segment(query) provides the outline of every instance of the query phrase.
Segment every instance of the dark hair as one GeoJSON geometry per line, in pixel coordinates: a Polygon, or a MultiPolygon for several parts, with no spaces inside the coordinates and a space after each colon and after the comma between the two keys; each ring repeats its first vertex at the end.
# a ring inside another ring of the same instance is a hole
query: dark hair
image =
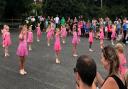
{"type": "Polygon", "coordinates": [[[93,30],[93,28],[90,28],[89,31],[92,32],[93,30]]]}
{"type": "Polygon", "coordinates": [[[86,55],[81,55],[78,59],[76,65],[75,72],[79,72],[78,73],[81,79],[86,85],[91,86],[92,86],[94,80],[96,75],[96,71],[97,67],[96,69],[96,64],[94,60],[90,57],[86,55]]]}
{"type": "Polygon", "coordinates": [[[102,49],[103,56],[106,58],[104,59],[110,62],[110,66],[109,75],[112,75],[118,72],[119,70],[119,59],[116,51],[115,48],[114,48],[111,46],[107,46],[102,49]]]}

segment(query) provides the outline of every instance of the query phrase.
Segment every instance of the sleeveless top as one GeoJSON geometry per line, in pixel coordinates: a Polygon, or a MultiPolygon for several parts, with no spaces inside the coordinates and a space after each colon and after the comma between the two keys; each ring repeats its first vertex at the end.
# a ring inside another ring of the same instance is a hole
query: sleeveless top
{"type": "MultiPolygon", "coordinates": [[[[111,75],[113,76],[109,76],[111,77],[115,80],[119,88],[120,89],[127,89],[126,80],[125,82],[125,86],[123,83],[116,75],[111,75]]],[[[102,84],[104,84],[107,79],[105,79],[104,83],[102,84]]]]}

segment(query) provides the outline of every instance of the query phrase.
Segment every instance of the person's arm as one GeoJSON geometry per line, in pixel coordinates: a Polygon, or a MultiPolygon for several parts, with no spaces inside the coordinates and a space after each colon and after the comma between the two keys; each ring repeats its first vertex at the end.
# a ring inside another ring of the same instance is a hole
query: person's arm
{"type": "Polygon", "coordinates": [[[96,80],[97,80],[99,85],[102,86],[102,85],[104,81],[104,80],[99,72],[97,72],[96,76],[96,80]]]}

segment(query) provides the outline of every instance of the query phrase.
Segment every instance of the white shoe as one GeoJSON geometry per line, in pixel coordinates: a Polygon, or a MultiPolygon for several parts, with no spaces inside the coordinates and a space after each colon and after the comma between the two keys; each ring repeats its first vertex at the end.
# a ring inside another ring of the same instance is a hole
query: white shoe
{"type": "Polygon", "coordinates": [[[38,43],[40,40],[37,40],[38,43]]]}
{"type": "Polygon", "coordinates": [[[93,52],[93,50],[91,49],[88,50],[91,52],[93,52]]]}
{"type": "Polygon", "coordinates": [[[56,58],[56,64],[60,64],[60,62],[58,58],[56,58]]]}
{"type": "Polygon", "coordinates": [[[33,49],[29,48],[29,52],[30,51],[33,49]]]}
{"type": "Polygon", "coordinates": [[[79,56],[77,54],[73,54],[74,58],[75,57],[79,56]]]}
{"type": "Polygon", "coordinates": [[[112,44],[113,45],[114,45],[113,41],[112,44]]]}
{"type": "Polygon", "coordinates": [[[24,75],[25,74],[23,69],[21,69],[20,72],[21,75],[24,75]]]}
{"type": "Polygon", "coordinates": [[[48,45],[49,46],[50,46],[49,42],[48,45]]]}
{"type": "Polygon", "coordinates": [[[8,56],[6,52],[5,55],[6,58],[8,56]]]}
{"type": "Polygon", "coordinates": [[[23,69],[24,74],[26,74],[28,73],[24,70],[23,69]]]}
{"type": "Polygon", "coordinates": [[[8,54],[7,52],[7,56],[11,56],[8,54]]]}
{"type": "Polygon", "coordinates": [[[63,44],[65,44],[65,41],[63,41],[63,44]]]}

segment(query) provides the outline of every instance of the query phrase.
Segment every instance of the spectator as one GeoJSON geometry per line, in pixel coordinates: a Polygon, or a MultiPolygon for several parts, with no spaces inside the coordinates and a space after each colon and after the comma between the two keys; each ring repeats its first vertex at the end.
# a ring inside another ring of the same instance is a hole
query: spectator
{"type": "Polygon", "coordinates": [[[79,57],[77,61],[76,66],[74,69],[76,81],[77,86],[76,84],[77,89],[95,89],[95,87],[93,83],[94,80],[96,75],[96,64],[94,60],[90,57],[85,55],[83,55],[79,57]]]}
{"type": "Polygon", "coordinates": [[[102,78],[100,74],[98,72],[96,77],[99,82],[101,86],[101,89],[127,89],[126,85],[124,84],[124,80],[121,78],[119,70],[119,59],[116,51],[113,47],[109,46],[107,46],[103,48],[101,57],[101,61],[105,69],[109,72],[108,76],[104,81],[102,78]]]}

